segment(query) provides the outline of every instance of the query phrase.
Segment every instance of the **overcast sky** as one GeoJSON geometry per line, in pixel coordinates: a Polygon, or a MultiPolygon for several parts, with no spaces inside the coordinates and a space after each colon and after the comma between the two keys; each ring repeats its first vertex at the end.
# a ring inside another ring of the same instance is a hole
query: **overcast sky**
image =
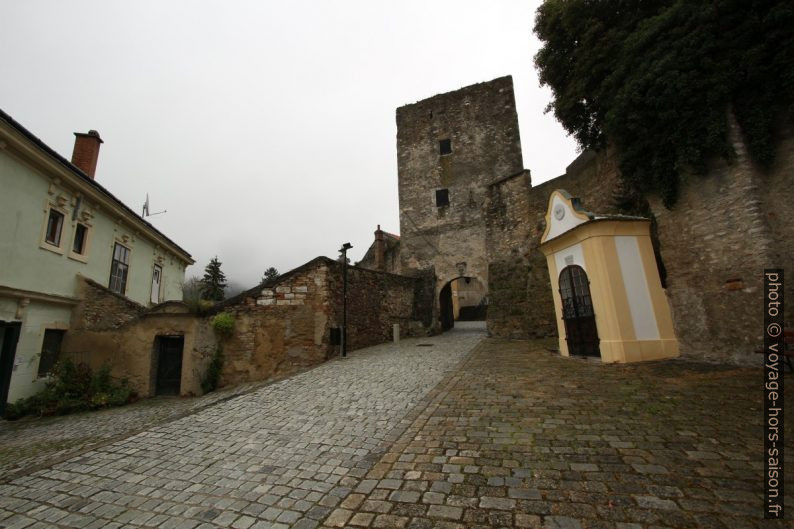
{"type": "Polygon", "coordinates": [[[349,256],[358,261],[371,243],[376,224],[393,233],[399,232],[395,110],[399,106],[508,74],[514,78],[525,167],[531,170],[534,184],[558,176],[576,155],[576,144],[544,109],[550,98],[548,89],[540,89],[532,59],[540,44],[531,32],[537,1],[226,1],[126,1],[32,0],[0,3],[2,66],[0,78],[0,107],[62,155],[70,159],[75,131],[98,130],[103,139],[96,179],[137,212],[149,192],[152,212],[168,210],[148,220],[192,254],[196,262],[187,275],[200,275],[209,259],[217,254],[230,281],[253,287],[269,265],[284,272],[320,255],[335,257],[343,241],[354,244],[349,256]]]}

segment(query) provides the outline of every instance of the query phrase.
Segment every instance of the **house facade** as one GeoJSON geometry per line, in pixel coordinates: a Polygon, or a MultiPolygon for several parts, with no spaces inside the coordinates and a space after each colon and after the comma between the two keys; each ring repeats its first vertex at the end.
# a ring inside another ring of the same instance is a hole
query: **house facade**
{"type": "Polygon", "coordinates": [[[80,303],[81,282],[88,278],[118,295],[144,307],[152,306],[168,300],[181,299],[185,268],[194,262],[188,253],[116,198],[94,179],[101,139],[96,131],[77,133],[71,161],[63,158],[4,112],[0,112],[0,277],[0,405],[29,396],[42,389],[48,378],[48,373],[58,358],[65,333],[71,328],[74,309],[80,303]]]}

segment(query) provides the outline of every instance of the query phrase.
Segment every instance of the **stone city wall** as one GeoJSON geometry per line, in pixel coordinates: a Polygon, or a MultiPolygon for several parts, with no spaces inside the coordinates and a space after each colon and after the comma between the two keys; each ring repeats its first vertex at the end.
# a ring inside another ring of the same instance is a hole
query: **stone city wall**
{"type": "MultiPolygon", "coordinates": [[[[356,267],[348,267],[347,339],[349,351],[390,341],[393,337],[393,325],[398,323],[402,337],[425,334],[428,315],[432,308],[424,294],[427,289],[427,277],[408,277],[356,267]]],[[[342,266],[334,261],[330,266],[332,273],[330,278],[331,316],[335,326],[342,326],[342,295],[343,287],[342,266]]]]}
{"type": "MultiPolygon", "coordinates": [[[[770,170],[761,170],[750,161],[736,125],[732,130],[737,158],[732,164],[715,160],[706,176],[688,176],[682,185],[677,203],[668,211],[655,196],[647,197],[657,222],[661,258],[666,270],[667,294],[682,356],[743,364],[757,363],[761,358],[752,352],[762,345],[762,319],[761,302],[764,268],[785,267],[794,255],[794,227],[787,212],[794,201],[794,135],[788,133],[780,144],[776,161],[770,170]]],[[[490,185],[487,207],[490,296],[487,327],[493,336],[522,338],[556,334],[553,305],[545,260],[537,248],[545,225],[545,214],[551,192],[562,188],[581,199],[584,209],[597,213],[616,213],[615,198],[618,187],[618,173],[613,155],[585,153],[570,166],[565,175],[531,188],[520,176],[490,185]]],[[[790,300],[794,294],[794,285],[790,280],[785,291],[790,300]]],[[[790,310],[785,325],[793,326],[790,310]]]]}
{"type": "Polygon", "coordinates": [[[539,247],[545,224],[545,215],[551,193],[556,189],[564,189],[582,199],[585,209],[605,213],[614,213],[613,196],[618,176],[614,161],[586,151],[567,168],[566,174],[533,187],[528,171],[512,177],[499,180],[488,186],[488,198],[486,202],[487,242],[489,265],[489,304],[487,316],[488,331],[492,336],[515,339],[539,338],[557,336],[556,318],[546,260],[539,247]]]}
{"type": "MultiPolygon", "coordinates": [[[[750,159],[737,127],[734,123],[731,130],[737,159],[731,165],[718,159],[705,177],[691,176],[682,187],[677,203],[668,211],[658,199],[650,199],[658,223],[662,257],[667,271],[667,287],[676,333],[683,355],[742,364],[757,363],[762,358],[752,352],[763,345],[763,269],[789,266],[794,252],[794,224],[788,211],[793,203],[794,137],[789,135],[779,146],[776,162],[770,171],[759,170],[750,159]]],[[[794,296],[794,285],[789,280],[786,293],[789,300],[794,296]]],[[[786,325],[792,327],[792,311],[788,311],[786,325]]]]}

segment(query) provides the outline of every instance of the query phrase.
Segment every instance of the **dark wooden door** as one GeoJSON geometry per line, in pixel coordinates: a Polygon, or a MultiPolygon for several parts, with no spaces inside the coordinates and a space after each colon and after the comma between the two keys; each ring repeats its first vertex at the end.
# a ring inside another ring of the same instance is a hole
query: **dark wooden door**
{"type": "Polygon", "coordinates": [[[562,301],[563,317],[569,354],[589,356],[600,356],[599,341],[587,275],[581,267],[576,265],[571,265],[562,270],[559,280],[559,290],[562,301]]]}
{"type": "Polygon", "coordinates": [[[454,310],[452,298],[451,282],[445,285],[441,290],[439,295],[440,309],[440,314],[439,318],[440,320],[441,330],[444,331],[451,329],[454,325],[454,310]]]}
{"type": "Polygon", "coordinates": [[[0,322],[0,416],[4,415],[8,396],[16,349],[21,327],[21,323],[17,322],[0,322]]]}
{"type": "Polygon", "coordinates": [[[157,364],[156,395],[179,395],[181,387],[182,361],[184,340],[184,336],[156,336],[157,364]]]}

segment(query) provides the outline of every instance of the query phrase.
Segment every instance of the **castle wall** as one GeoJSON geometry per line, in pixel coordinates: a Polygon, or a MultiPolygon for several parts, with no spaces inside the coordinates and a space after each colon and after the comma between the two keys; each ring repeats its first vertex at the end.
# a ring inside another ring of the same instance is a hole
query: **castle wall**
{"type": "MultiPolygon", "coordinates": [[[[647,197],[657,222],[661,257],[667,272],[667,295],[682,356],[742,364],[756,364],[761,358],[752,352],[762,345],[763,317],[761,306],[764,268],[785,268],[794,254],[794,229],[788,212],[794,200],[794,137],[789,133],[781,143],[775,164],[769,171],[761,170],[750,161],[736,126],[732,130],[737,158],[732,164],[719,160],[714,161],[707,175],[686,177],[677,202],[670,211],[656,197],[647,197]]],[[[511,338],[555,336],[553,306],[547,268],[537,248],[545,223],[543,218],[550,194],[555,189],[564,189],[581,200],[584,208],[597,213],[616,213],[614,200],[618,185],[618,172],[612,155],[587,153],[571,165],[565,175],[533,187],[519,177],[490,185],[487,207],[490,296],[488,327],[493,336],[511,338]]],[[[785,291],[790,300],[794,294],[794,286],[790,280],[785,291]]],[[[786,327],[794,325],[789,310],[786,327]]]]}
{"type": "MultiPolygon", "coordinates": [[[[733,144],[738,157],[733,164],[716,160],[705,177],[690,177],[682,188],[676,205],[669,211],[655,198],[650,201],[658,223],[661,252],[667,271],[668,294],[682,354],[701,358],[725,360],[742,364],[759,362],[761,358],[752,352],[763,345],[763,269],[789,265],[794,254],[794,225],[786,214],[794,199],[792,172],[794,168],[794,138],[789,137],[780,145],[775,166],[769,171],[762,171],[751,162],[735,123],[732,128],[733,144]]],[[[794,293],[790,280],[786,292],[791,300],[794,293]]],[[[792,326],[791,310],[787,312],[786,327],[792,326]]]]}
{"type": "MultiPolygon", "coordinates": [[[[422,309],[417,308],[418,299],[416,295],[421,279],[353,267],[349,267],[347,273],[347,318],[348,338],[347,349],[350,351],[390,341],[393,337],[393,325],[399,324],[402,337],[421,333],[424,328],[420,322],[422,309]]],[[[341,327],[342,321],[343,269],[338,263],[331,263],[329,267],[329,317],[333,326],[341,327]]]]}
{"type": "Polygon", "coordinates": [[[486,254],[486,230],[483,212],[487,184],[523,170],[519,131],[511,77],[504,77],[437,96],[397,109],[398,184],[400,205],[400,271],[427,269],[434,265],[437,278],[436,294],[449,281],[461,276],[475,277],[488,287],[488,268],[486,254]],[[438,191],[448,196],[448,206],[438,200],[438,191]]]}
{"type": "Polygon", "coordinates": [[[520,339],[548,337],[556,336],[557,329],[550,280],[545,257],[539,249],[540,240],[545,228],[545,214],[551,194],[555,189],[564,189],[582,200],[586,209],[604,213],[615,213],[612,197],[618,181],[618,174],[614,163],[610,158],[586,152],[571,164],[564,175],[532,187],[529,172],[498,181],[489,186],[486,204],[487,246],[489,265],[489,304],[487,322],[489,333],[497,337],[520,339]]]}

